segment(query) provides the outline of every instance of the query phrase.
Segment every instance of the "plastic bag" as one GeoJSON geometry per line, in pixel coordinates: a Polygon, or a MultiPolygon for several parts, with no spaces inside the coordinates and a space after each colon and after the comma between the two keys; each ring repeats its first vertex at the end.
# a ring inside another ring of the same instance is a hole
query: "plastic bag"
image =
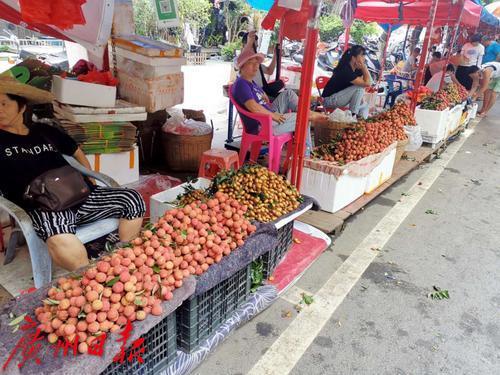
{"type": "Polygon", "coordinates": [[[418,125],[416,126],[404,126],[404,129],[405,133],[408,137],[409,142],[408,143],[405,148],[405,151],[415,151],[419,149],[422,145],[423,141],[421,133],[421,129],[418,125]]]}
{"type": "Polygon", "coordinates": [[[185,119],[184,115],[182,110],[174,109],[169,111],[169,115],[171,116],[162,127],[162,131],[168,133],[180,135],[197,135],[197,136],[209,134],[212,132],[212,127],[208,124],[204,122],[197,121],[189,119],[185,119]]]}
{"type": "Polygon", "coordinates": [[[84,25],[86,22],[82,9],[82,5],[86,3],[86,0],[53,0],[49,1],[31,0],[19,0],[21,17],[27,23],[54,25],[64,30],[73,28],[76,25],[84,25]]]}
{"type": "Polygon", "coordinates": [[[357,122],[357,120],[355,116],[348,110],[344,111],[338,108],[328,115],[330,121],[336,122],[349,123],[353,123],[357,122]]]}

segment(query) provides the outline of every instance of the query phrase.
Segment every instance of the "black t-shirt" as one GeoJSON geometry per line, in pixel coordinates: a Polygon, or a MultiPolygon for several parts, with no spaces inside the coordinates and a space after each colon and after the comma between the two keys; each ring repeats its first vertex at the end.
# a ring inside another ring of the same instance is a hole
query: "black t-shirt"
{"type": "Polygon", "coordinates": [[[334,71],[332,76],[323,90],[322,97],[328,97],[349,87],[353,85],[351,82],[357,78],[363,75],[362,71],[359,68],[353,71],[350,65],[346,65],[341,68],[334,71]]]}
{"type": "Polygon", "coordinates": [[[50,170],[64,166],[68,164],[61,154],[72,156],[76,151],[78,146],[74,140],[69,136],[55,128],[48,125],[35,123],[30,128],[28,135],[18,135],[0,129],[0,193],[13,202],[25,209],[31,209],[30,205],[23,200],[23,195],[27,187],[33,179],[50,170]]]}

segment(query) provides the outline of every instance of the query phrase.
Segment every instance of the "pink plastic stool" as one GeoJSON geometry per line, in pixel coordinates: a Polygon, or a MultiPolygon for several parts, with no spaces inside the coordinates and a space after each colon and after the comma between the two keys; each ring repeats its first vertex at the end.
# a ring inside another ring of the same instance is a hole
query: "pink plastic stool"
{"type": "Polygon", "coordinates": [[[240,164],[242,165],[245,161],[247,153],[250,150],[250,160],[255,162],[259,155],[261,147],[263,142],[267,142],[269,147],[269,160],[268,169],[276,173],[279,173],[281,157],[281,153],[284,145],[288,142],[287,155],[285,166],[288,165],[288,159],[291,155],[293,148],[293,132],[276,135],[273,134],[273,124],[271,115],[257,114],[248,112],[239,105],[234,99],[232,93],[232,85],[229,88],[229,98],[239,113],[243,125],[243,132],[239,155],[240,164]],[[251,134],[246,131],[245,118],[250,118],[260,123],[260,132],[257,134],[251,134]]]}
{"type": "Polygon", "coordinates": [[[240,165],[238,156],[238,152],[222,149],[210,149],[212,150],[205,151],[202,155],[199,170],[198,177],[205,177],[211,179],[221,170],[238,169],[240,165]]]}

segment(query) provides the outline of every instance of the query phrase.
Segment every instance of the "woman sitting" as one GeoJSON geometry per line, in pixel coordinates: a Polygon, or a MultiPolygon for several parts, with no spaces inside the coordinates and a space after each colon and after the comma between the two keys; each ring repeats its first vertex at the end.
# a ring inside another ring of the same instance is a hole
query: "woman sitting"
{"type": "Polygon", "coordinates": [[[365,87],[371,86],[371,78],[365,63],[365,48],[359,45],[355,45],[345,51],[326,86],[322,94],[326,108],[334,108],[343,107],[348,105],[351,112],[356,115],[366,118],[368,115],[368,106],[362,105],[362,101],[365,91],[365,87]]]}
{"type": "MultiPolygon", "coordinates": [[[[232,86],[232,96],[237,103],[251,113],[264,114],[271,115],[273,122],[273,127],[274,135],[278,135],[295,131],[296,123],[296,116],[298,101],[297,95],[291,90],[286,90],[278,95],[275,100],[271,103],[268,97],[264,92],[253,80],[259,69],[260,64],[264,61],[264,54],[256,53],[251,49],[245,48],[238,57],[237,64],[240,74],[232,86]]],[[[259,123],[255,120],[242,116],[245,120],[245,127],[247,132],[255,134],[259,133],[259,123]]],[[[327,115],[311,112],[310,117],[311,121],[327,121],[327,115]]],[[[308,128],[306,140],[306,156],[309,156],[312,148],[310,129],[308,128]]]]}
{"type": "Polygon", "coordinates": [[[88,264],[86,249],[75,234],[77,226],[94,222],[107,218],[119,218],[119,237],[121,241],[130,241],[138,235],[142,225],[142,218],[145,212],[145,204],[139,193],[133,190],[118,188],[97,187],[89,179],[85,180],[91,193],[82,203],[61,211],[50,211],[42,209],[40,205],[26,199],[24,195],[31,183],[45,173],[68,165],[62,154],[72,156],[85,167],[90,169],[90,165],[85,155],[72,138],[53,127],[37,123],[27,126],[22,118],[28,104],[51,103],[52,97],[51,93],[21,83],[10,77],[0,77],[0,176],[0,193],[10,200],[24,209],[32,219],[34,230],[41,239],[47,243],[49,254],[57,265],[71,271],[88,264]]]}

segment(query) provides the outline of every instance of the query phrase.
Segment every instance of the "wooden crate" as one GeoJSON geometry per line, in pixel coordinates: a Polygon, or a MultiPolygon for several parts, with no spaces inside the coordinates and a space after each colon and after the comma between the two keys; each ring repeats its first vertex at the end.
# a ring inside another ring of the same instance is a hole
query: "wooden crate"
{"type": "Polygon", "coordinates": [[[187,61],[189,65],[204,65],[207,59],[207,53],[204,52],[194,53],[187,52],[186,55],[187,61]]]}

